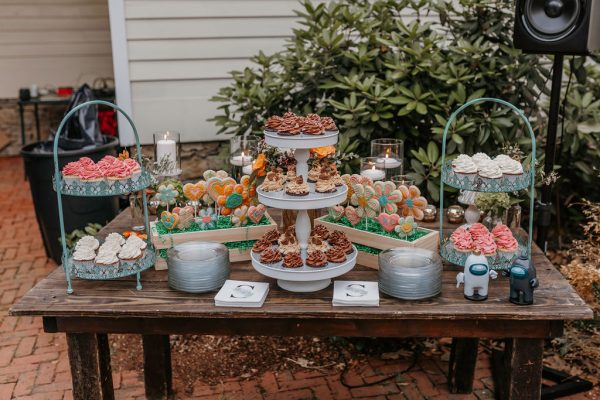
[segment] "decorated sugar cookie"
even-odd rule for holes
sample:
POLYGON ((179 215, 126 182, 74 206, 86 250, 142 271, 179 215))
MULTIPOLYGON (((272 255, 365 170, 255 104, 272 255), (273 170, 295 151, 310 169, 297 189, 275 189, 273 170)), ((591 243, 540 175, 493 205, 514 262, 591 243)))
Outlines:
POLYGON ((169 212, 170 211, 164 211, 161 213, 160 220, 162 224, 163 224, 166 229, 170 231, 176 228, 179 221, 179 217, 177 214, 169 212))
POLYGON ((178 193, 173 184, 169 184, 167 185, 160 185, 157 192, 155 196, 156 200, 158 200, 161 206, 165 207, 175 204, 178 193))
POLYGON ((340 205, 335 205, 337 206, 329 207, 327 210, 328 216, 334 221, 339 221, 344 215, 344 207, 340 205))
POLYGON ((197 202, 201 200, 206 193, 207 189, 207 185, 205 181, 199 181, 195 183, 188 183, 183 186, 183 192, 185 197, 189 200, 197 202))
POLYGON ((373 187, 360 184, 355 184, 353 187, 353 194, 350 201, 352 205, 356 206, 356 213, 362 218, 374 218, 377 214, 380 208, 380 205, 373 187))
POLYGON ((212 207, 206 207, 208 208, 201 209, 198 214, 198 217, 195 218, 196 222, 202 230, 215 229, 217 224, 217 215, 212 207))
POLYGON ((403 217, 399 219, 398 224, 395 228, 396 233, 401 237, 407 238, 413 234, 418 226, 418 225, 415 221, 413 216, 409 216, 407 217, 403 217))
POLYGON ((345 215, 349 222, 354 226, 358 224, 361 220, 362 219, 355 208, 351 206, 347 206, 345 209, 345 215))
POLYGON ((391 232, 395 229, 399 222, 400 218, 398 214, 388 214, 384 212, 380 213, 377 219, 382 228, 387 232, 391 232))
POLYGON ((229 185, 224 187, 223 192, 217 199, 217 203, 221 208, 221 215, 229 215, 235 210, 240 207, 245 203, 248 198, 248 193, 245 189, 241 184, 236 184, 234 185, 229 185))
POLYGON ((255 224, 258 224, 262 219, 266 212, 266 208, 263 204, 259 204, 255 206, 249 206, 247 214, 248 218, 255 224))
POLYGON ((211 199, 215 202, 217 202, 220 196, 224 195, 225 191, 227 187, 236 185, 236 181, 232 178, 228 177, 224 178, 216 177, 211 177, 207 182, 207 191, 211 199))
POLYGON ((233 211, 233 215, 231 219, 232 224, 237 227, 246 225, 248 221, 248 206, 244 205, 241 206, 233 211))
POLYGON ((396 213, 398 209, 396 204, 402 200, 403 196, 401 192, 396 189, 396 185, 390 181, 376 181, 373 185, 375 192, 376 197, 379 203, 381 210, 391 214, 396 213))

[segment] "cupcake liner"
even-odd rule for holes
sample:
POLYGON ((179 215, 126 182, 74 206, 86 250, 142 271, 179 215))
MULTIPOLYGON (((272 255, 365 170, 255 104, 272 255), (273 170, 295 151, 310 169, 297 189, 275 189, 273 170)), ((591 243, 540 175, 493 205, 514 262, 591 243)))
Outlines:
POLYGON ((461 181, 465 181, 469 183, 469 184, 473 184, 478 175, 477 173, 465 173, 455 172, 455 174, 461 181))

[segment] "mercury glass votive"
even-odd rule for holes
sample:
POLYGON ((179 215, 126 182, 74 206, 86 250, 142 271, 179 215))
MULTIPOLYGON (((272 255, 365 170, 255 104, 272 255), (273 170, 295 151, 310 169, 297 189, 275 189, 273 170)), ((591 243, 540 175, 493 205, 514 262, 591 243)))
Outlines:
POLYGON ((432 204, 428 204, 423 211, 424 216, 423 217, 423 222, 434 222, 436 219, 437 214, 437 210, 436 206, 432 204))
POLYGON ((460 206, 458 205, 453 205, 449 207, 448 208, 446 213, 447 215, 448 221, 453 224, 457 224, 461 223, 464 219, 465 210, 460 206))
POLYGON ((403 173, 403 140, 392 138, 382 138, 380 139, 375 139, 371 141, 371 156, 376 158, 377 163, 385 170, 387 178, 403 173))
POLYGON ((374 181, 378 181, 386 179, 386 172, 382 165, 377 163, 377 157, 366 157, 361 159, 360 174, 362 176, 369 177, 374 181))

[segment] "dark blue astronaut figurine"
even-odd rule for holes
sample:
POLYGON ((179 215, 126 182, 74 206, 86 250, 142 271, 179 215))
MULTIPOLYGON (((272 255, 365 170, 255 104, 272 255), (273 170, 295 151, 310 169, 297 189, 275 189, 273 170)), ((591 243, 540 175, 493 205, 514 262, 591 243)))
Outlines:
POLYGON ((520 305, 528 305, 533 304, 533 290, 538 287, 539 283, 536 276, 536 271, 534 266, 532 260, 524 256, 519 256, 513 263, 507 272, 510 279, 510 302, 520 305))

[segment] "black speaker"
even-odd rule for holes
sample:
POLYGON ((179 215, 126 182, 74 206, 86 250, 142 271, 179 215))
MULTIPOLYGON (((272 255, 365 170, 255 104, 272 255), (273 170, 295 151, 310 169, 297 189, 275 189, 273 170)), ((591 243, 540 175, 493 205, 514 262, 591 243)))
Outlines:
POLYGON ((584 55, 596 50, 600 49, 600 0, 516 0, 516 7, 514 33, 514 45, 525 52, 532 53, 584 55))

